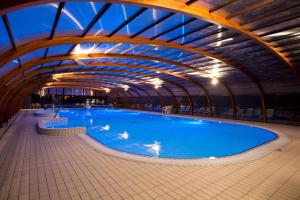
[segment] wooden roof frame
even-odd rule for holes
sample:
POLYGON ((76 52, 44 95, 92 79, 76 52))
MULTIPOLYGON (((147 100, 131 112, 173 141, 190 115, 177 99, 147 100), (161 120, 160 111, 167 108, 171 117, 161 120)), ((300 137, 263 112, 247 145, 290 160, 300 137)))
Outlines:
MULTIPOLYGON (((241 26, 235 22, 222 16, 218 15, 213 12, 206 10, 202 8, 191 5, 191 3, 185 3, 180 1, 172 0, 165 0, 162 4, 161 0, 145 0, 141 1, 131 0, 97 0, 101 2, 112 3, 119 3, 128 4, 147 7, 153 7, 166 10, 173 12, 186 14, 215 24, 223 26, 236 31, 247 37, 252 40, 255 41, 267 49, 271 52, 278 57, 292 69, 293 69, 294 71, 295 67, 291 61, 287 58, 285 54, 280 52, 277 48, 267 42, 262 38, 255 34, 249 30, 241 26)), ((29 0, 24 2, 23 0, 16 0, 12 2, 8 1, 4 3, 0 9, 0 14, 3 15, 11 11, 29 6, 34 5, 53 2, 57 2, 58 1, 44 0, 29 0)))

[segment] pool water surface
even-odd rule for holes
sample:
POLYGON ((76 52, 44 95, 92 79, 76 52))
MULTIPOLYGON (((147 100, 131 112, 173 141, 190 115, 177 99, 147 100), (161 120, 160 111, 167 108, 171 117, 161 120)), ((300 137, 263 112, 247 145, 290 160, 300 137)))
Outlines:
POLYGON ((81 110, 75 109, 73 110, 59 110, 58 112, 60 117, 68 118, 68 123, 49 123, 45 125, 50 128, 60 128, 84 126, 87 127, 87 134, 95 140, 110 148, 124 152, 140 155, 147 156, 165 158, 187 159, 200 158, 214 158, 228 156, 241 153, 270 141, 276 139, 276 134, 267 130, 250 126, 223 122, 203 120, 184 117, 172 116, 125 110, 105 109, 97 109, 81 110))

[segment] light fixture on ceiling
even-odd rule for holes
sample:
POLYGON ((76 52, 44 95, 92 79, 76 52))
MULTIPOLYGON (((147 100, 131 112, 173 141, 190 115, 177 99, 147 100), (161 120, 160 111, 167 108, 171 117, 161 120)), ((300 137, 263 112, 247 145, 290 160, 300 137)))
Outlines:
POLYGON ((72 52, 72 54, 89 54, 94 53, 97 46, 95 45, 97 44, 94 44, 90 47, 86 48, 82 48, 80 44, 78 44, 78 46, 77 44, 72 52))
POLYGON ((107 88, 103 88, 106 93, 110 93, 111 89, 107 88))
POLYGON ((71 75, 75 73, 56 73, 58 74, 53 74, 52 77, 52 79, 56 81, 60 81, 60 79, 65 77, 67 75, 71 75))
POLYGON ((48 86, 54 85, 52 84, 54 83, 50 82, 45 84, 48 86))
POLYGON ((120 84, 120 87, 124 89, 124 91, 126 91, 131 87, 129 86, 124 84, 120 84))
POLYGON ((154 85, 154 88, 157 89, 161 87, 163 83, 163 80, 162 80, 158 78, 154 78, 149 81, 150 83, 150 84, 154 85))
POLYGON ((79 59, 75 59, 74 61, 79 65, 82 66, 86 66, 86 64, 79 59))
POLYGON ((154 85, 154 88, 157 89, 161 87, 161 85, 154 85))
POLYGON ((212 77, 211 84, 213 85, 217 85, 219 81, 217 80, 219 79, 213 78, 212 77))
POLYGON ((45 96, 45 89, 43 87, 39 92, 39 94, 41 97, 45 96))

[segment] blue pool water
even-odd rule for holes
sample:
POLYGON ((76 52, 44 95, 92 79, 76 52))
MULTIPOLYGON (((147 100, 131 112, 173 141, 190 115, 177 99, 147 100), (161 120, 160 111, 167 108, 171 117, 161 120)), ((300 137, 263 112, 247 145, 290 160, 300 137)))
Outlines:
POLYGON ((45 126, 56 128, 83 126, 87 127, 87 134, 94 139, 103 144, 109 147, 120 151, 147 156, 154 156, 164 158, 210 158, 227 156, 240 153, 275 139, 276 135, 270 131, 250 126, 227 123, 187 118, 171 116, 166 116, 140 112, 122 110, 106 109, 90 110, 59 110, 59 116, 68 118, 68 123, 64 124, 54 123, 48 124, 45 126))

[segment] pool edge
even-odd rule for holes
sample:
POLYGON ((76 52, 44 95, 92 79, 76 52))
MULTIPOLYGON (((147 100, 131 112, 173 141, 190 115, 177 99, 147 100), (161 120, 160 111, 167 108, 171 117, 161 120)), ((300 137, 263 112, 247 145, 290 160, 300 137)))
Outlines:
MULTIPOLYGON (((292 141, 292 138, 283 133, 279 132, 276 129, 257 124, 255 124, 243 121, 239 121, 214 119, 210 118, 208 120, 215 121, 219 121, 236 124, 241 124, 264 129, 270 131, 277 136, 277 138, 241 153, 223 157, 215 158, 211 159, 211 158, 185 159, 167 158, 163 158, 151 157, 128 153, 113 149, 97 141, 88 135, 84 134, 78 135, 85 143, 94 149, 102 153, 112 156, 129 160, 144 162, 149 163, 163 164, 174 165, 193 166, 198 165, 216 165, 233 164, 250 161, 256 160, 263 157, 272 152, 286 145, 292 141)), ((172 116, 198 119, 202 119, 207 120, 206 117, 205 119, 197 116, 191 116, 179 115, 177 114, 172 116)), ((149 112, 145 111, 148 113, 162 115, 164 114, 149 112)), ((124 110, 129 110, 127 109, 121 109, 124 110)), ((142 110, 138 112, 143 112, 142 110)))

